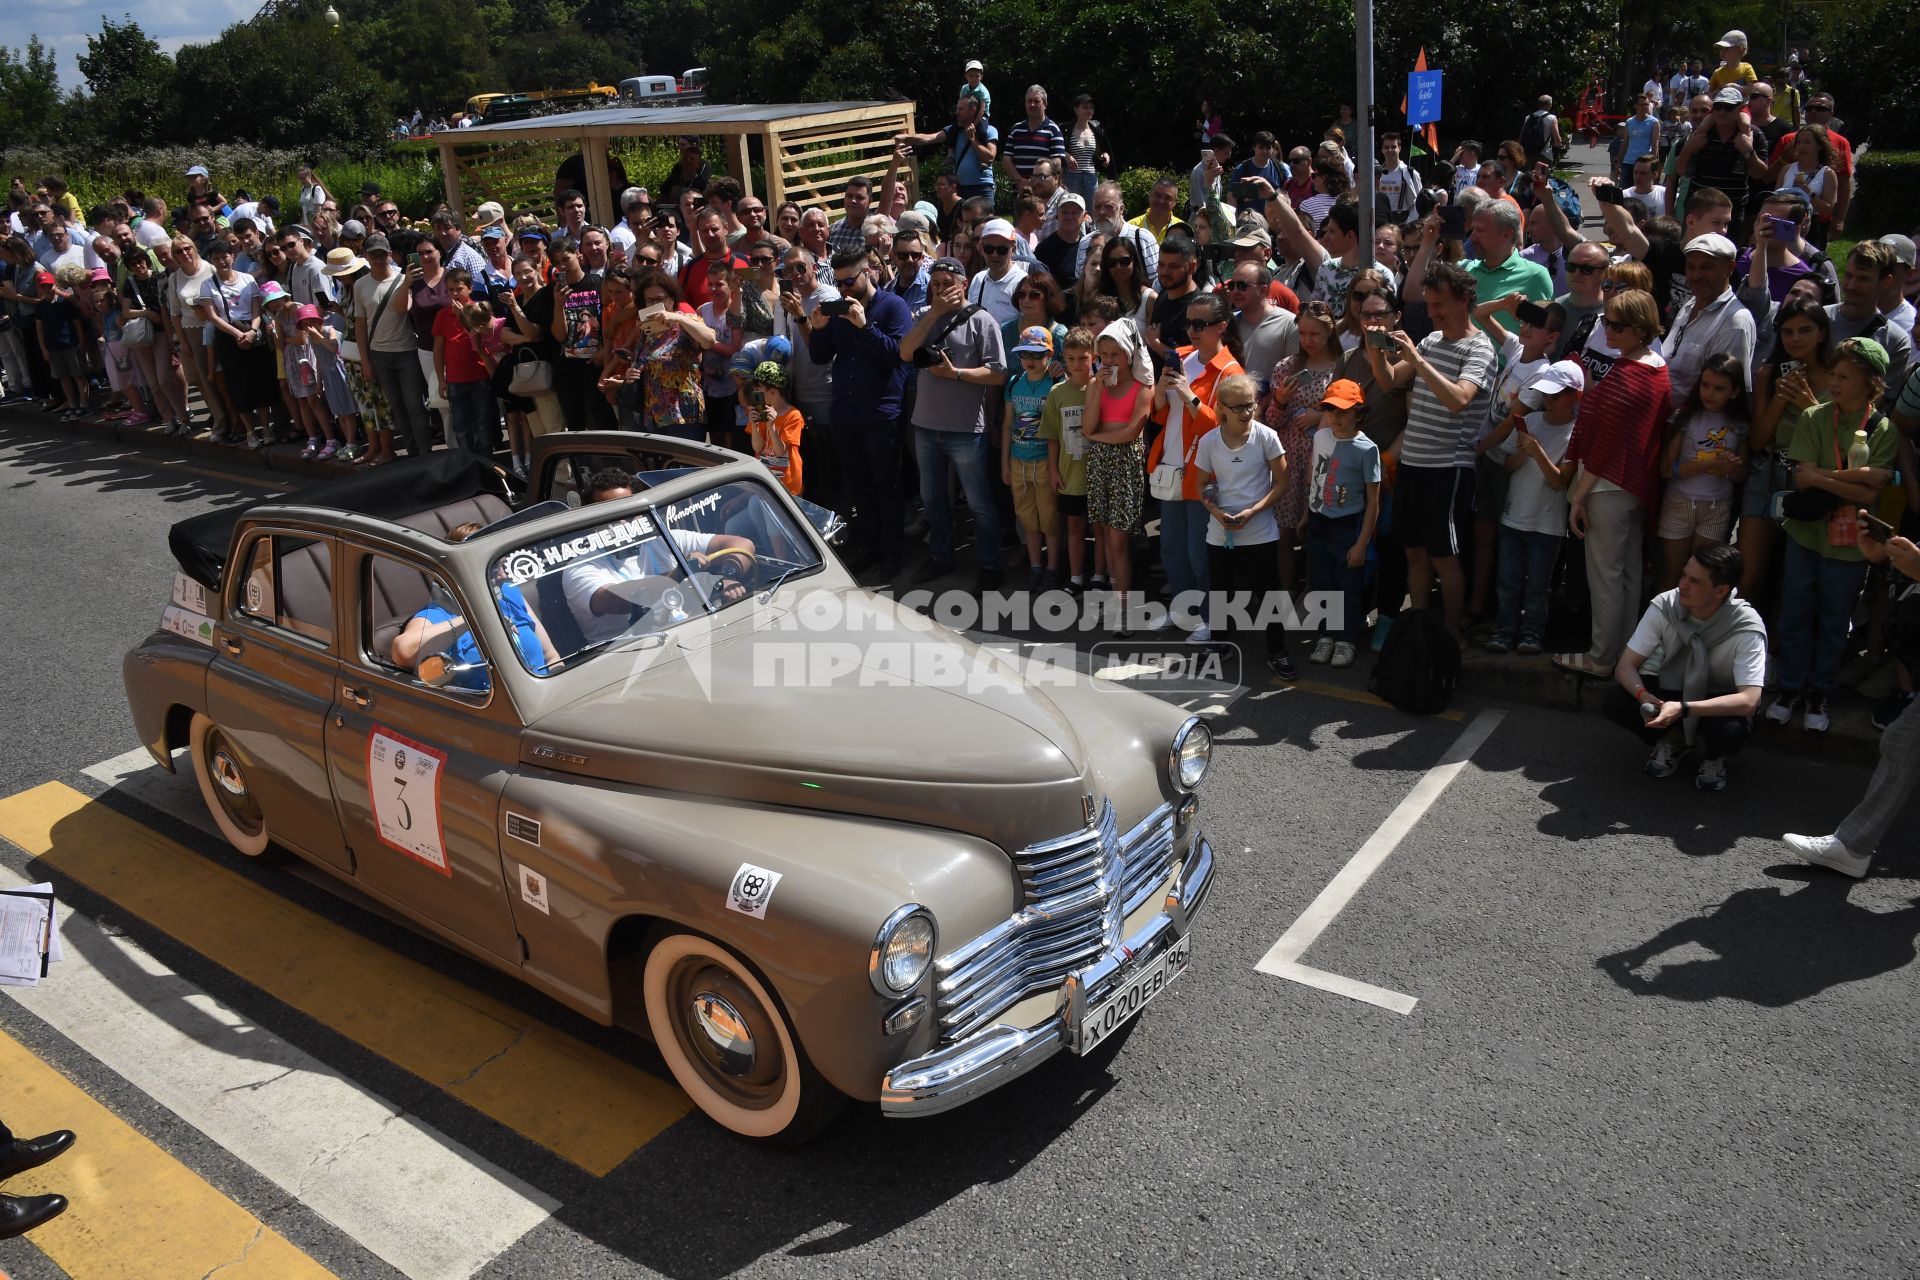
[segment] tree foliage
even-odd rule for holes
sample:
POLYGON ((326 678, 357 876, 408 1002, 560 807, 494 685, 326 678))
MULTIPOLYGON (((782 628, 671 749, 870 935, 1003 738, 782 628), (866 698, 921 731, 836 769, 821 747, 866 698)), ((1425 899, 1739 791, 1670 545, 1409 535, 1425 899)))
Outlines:
POLYGON ((146 147, 162 141, 177 112, 173 62, 130 16, 124 23, 103 17, 101 33, 87 38, 87 51, 78 58, 79 68, 87 83, 89 100, 81 104, 102 141, 122 147, 146 147))
POLYGON ((1822 85, 1835 93, 1837 113, 1846 123, 1845 134, 1854 145, 1870 138, 1880 148, 1920 146, 1920 0, 1871 0, 1832 8, 1822 42, 1828 50, 1845 51, 1852 56, 1835 56, 1818 65, 1822 85))
POLYGON ((27 44, 20 52, 0 45, 0 138, 16 139, 22 142, 52 142, 60 140, 64 112, 59 111, 60 97, 55 51, 42 43, 37 36, 29 36, 27 44))

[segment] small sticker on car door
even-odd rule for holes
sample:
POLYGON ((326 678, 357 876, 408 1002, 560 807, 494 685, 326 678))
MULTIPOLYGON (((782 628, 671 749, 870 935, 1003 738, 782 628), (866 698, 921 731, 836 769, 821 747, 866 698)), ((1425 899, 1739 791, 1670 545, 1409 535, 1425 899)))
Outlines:
POLYGON ((508 836, 525 843, 538 847, 541 842, 541 825, 539 821, 508 810, 505 815, 505 831, 508 836))
POLYGON ((781 873, 751 864, 741 864, 729 886, 726 905, 729 909, 759 919, 764 919, 772 895, 782 877, 781 873))
POLYGON ((526 903, 543 914, 550 914, 547 880, 543 875, 523 865, 518 865, 518 876, 521 896, 526 903))

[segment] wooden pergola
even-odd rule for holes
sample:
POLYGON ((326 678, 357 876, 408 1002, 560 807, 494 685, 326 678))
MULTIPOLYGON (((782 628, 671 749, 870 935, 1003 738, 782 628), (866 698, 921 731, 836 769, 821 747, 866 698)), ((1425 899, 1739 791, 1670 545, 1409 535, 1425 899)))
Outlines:
MULTIPOLYGON (((752 195, 749 139, 761 140, 766 190, 760 194, 770 211, 787 199, 806 207, 827 205, 838 198, 848 178, 862 173, 878 181, 885 172, 895 136, 914 129, 914 103, 868 101, 807 104, 708 104, 683 106, 603 108, 435 133, 450 209, 464 219, 469 208, 492 199, 509 211, 550 214, 557 161, 577 152, 583 162, 590 219, 608 226, 621 215, 608 177, 610 140, 629 137, 723 136, 727 171, 752 195)), ((902 179, 912 183, 912 166, 903 166, 902 179)))

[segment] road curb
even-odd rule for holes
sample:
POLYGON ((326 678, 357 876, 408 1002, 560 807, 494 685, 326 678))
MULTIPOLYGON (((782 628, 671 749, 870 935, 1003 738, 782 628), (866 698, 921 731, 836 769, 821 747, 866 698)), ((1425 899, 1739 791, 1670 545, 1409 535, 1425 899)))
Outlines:
POLYGON ((318 480, 345 475, 354 470, 353 464, 301 457, 302 445, 274 445, 258 450, 195 437, 181 438, 164 433, 157 424, 135 426, 94 416, 67 421, 27 405, 10 405, 0 408, 0 420, 10 424, 41 428, 51 435, 81 436, 153 452, 216 461, 228 469, 258 469, 284 476, 318 480))

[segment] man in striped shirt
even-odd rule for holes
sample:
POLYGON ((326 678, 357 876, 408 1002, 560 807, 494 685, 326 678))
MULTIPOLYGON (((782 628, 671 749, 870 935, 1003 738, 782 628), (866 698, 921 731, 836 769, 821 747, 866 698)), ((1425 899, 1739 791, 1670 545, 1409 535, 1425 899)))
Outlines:
POLYGON ((854 175, 847 180, 843 197, 844 217, 829 228, 827 238, 830 254, 846 250, 867 247, 863 226, 870 209, 872 180, 863 175, 854 175))
POLYGON ((1471 322, 1476 293, 1475 278, 1459 265, 1437 262, 1426 271, 1421 289, 1435 329, 1417 344, 1401 330, 1393 335, 1400 348, 1386 362, 1393 387, 1411 387, 1407 428, 1388 451, 1398 464, 1394 485, 1395 535, 1407 552, 1411 607, 1427 607, 1435 577, 1440 581, 1447 630, 1461 636, 1466 584, 1458 555, 1472 524, 1476 429, 1488 417, 1490 393, 1498 372, 1498 355, 1489 338, 1471 322))
POLYGON ((1047 115, 1048 97, 1045 88, 1036 84, 1026 90, 1026 119, 1007 129, 1002 136, 1001 161, 1017 190, 1024 190, 1031 182, 1035 164, 1044 159, 1051 159, 1056 166, 1063 166, 1066 152, 1064 132, 1047 115))

